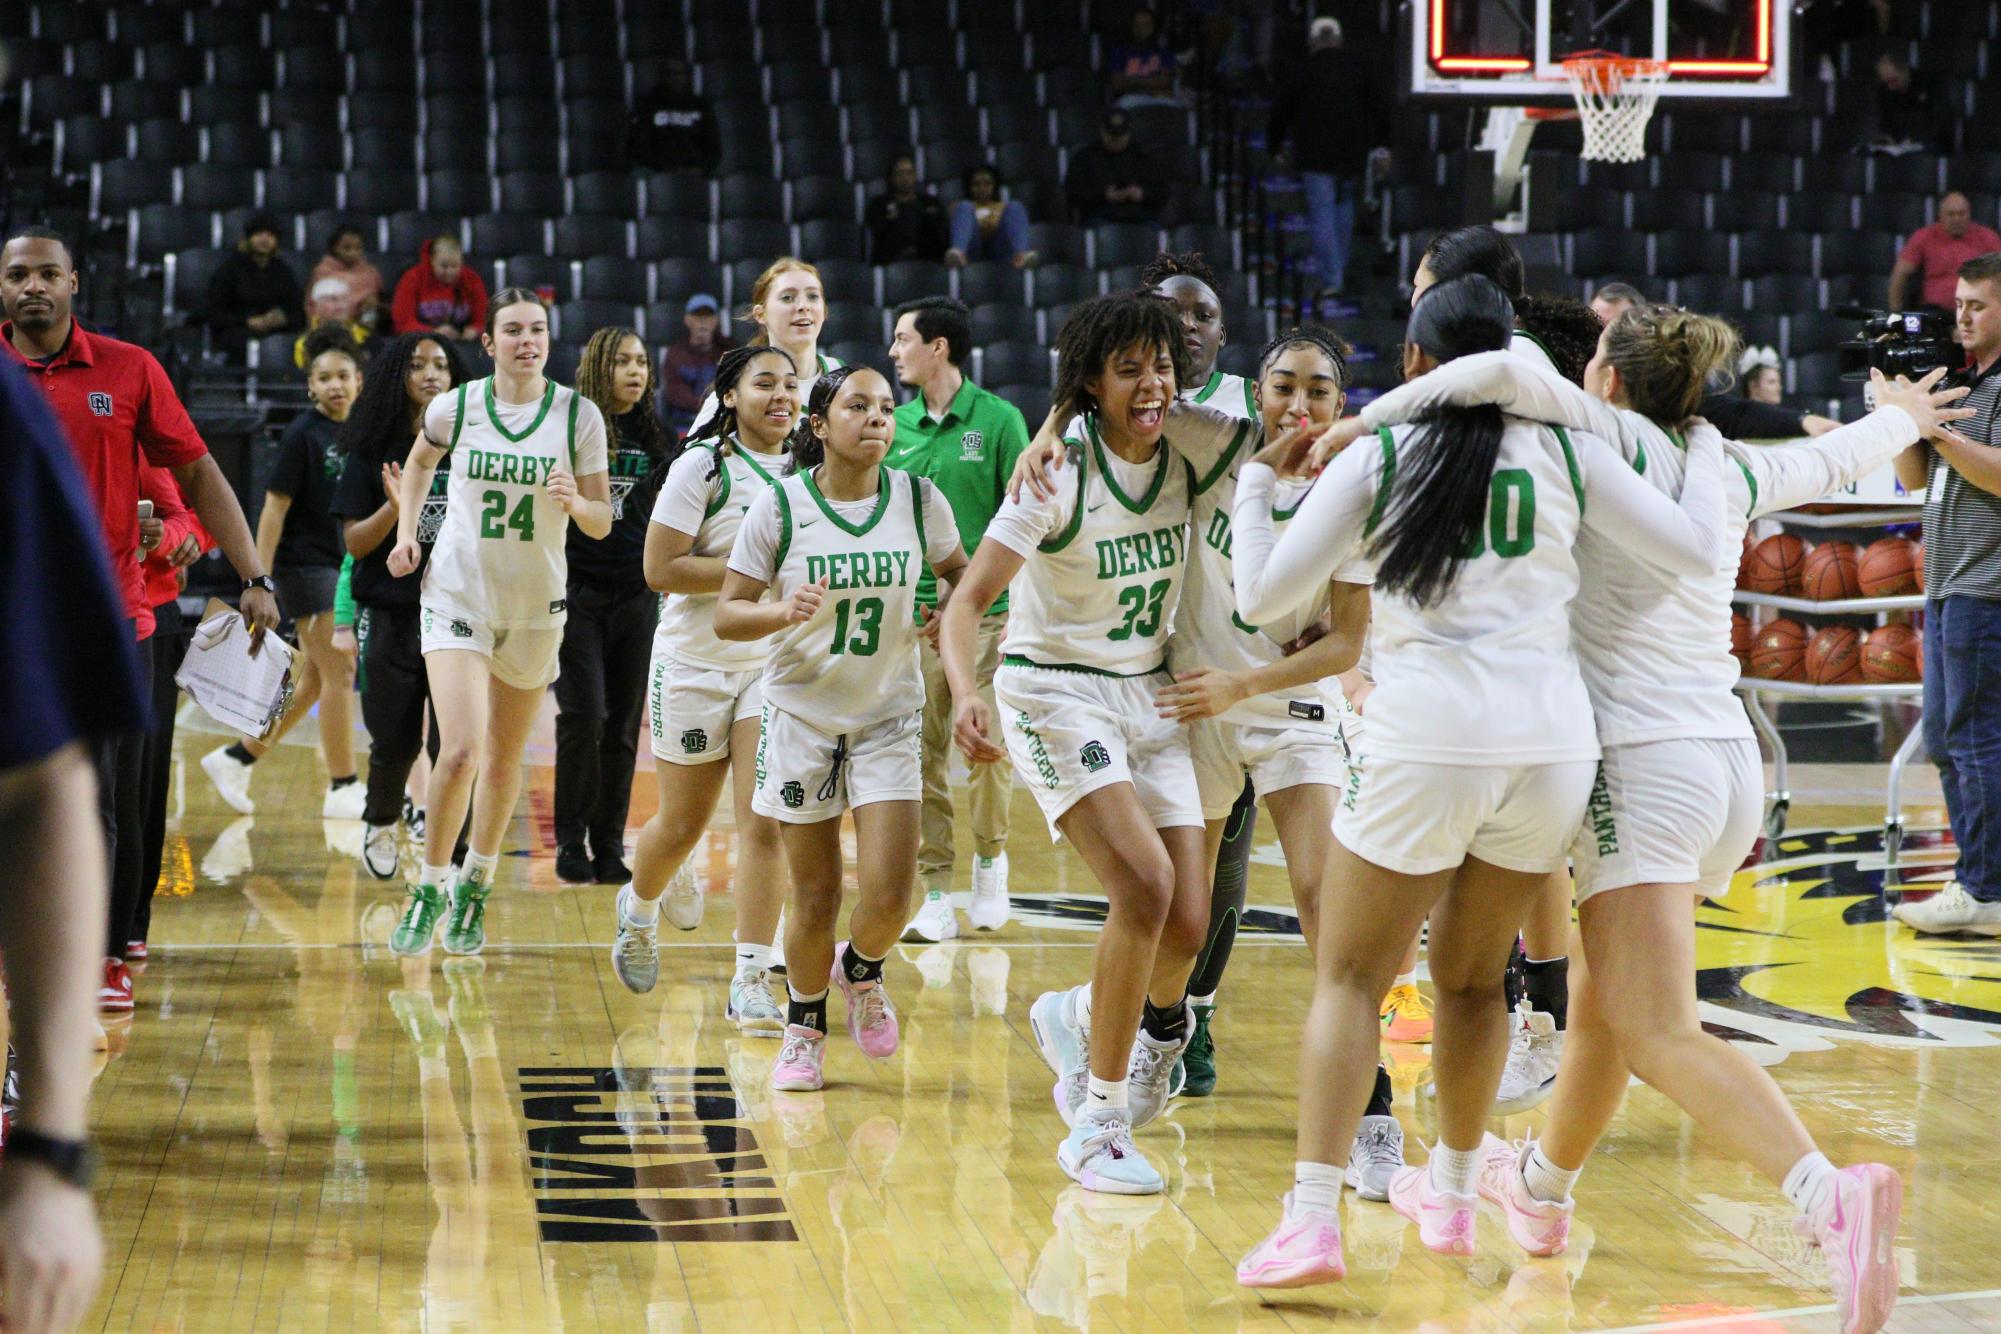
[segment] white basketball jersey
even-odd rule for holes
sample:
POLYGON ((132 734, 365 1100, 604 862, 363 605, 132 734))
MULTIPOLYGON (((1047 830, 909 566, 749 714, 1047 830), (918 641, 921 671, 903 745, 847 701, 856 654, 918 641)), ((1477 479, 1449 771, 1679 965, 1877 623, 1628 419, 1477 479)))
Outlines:
POLYGON ((1163 441, 1147 464, 1127 464, 1103 446, 1093 416, 1085 417, 1080 439, 1071 439, 1068 475, 1058 474, 1058 483, 1071 493, 1048 501, 1004 501, 985 534, 1026 558, 1010 589, 1010 610, 1003 652, 1009 662, 1123 676, 1145 675, 1160 670, 1187 568, 1188 516, 1193 483, 1190 466, 1163 441))
POLYGON ((1218 369, 1212 371, 1206 382, 1191 394, 1180 395, 1186 401, 1202 405, 1240 420, 1255 421, 1260 417, 1254 394, 1254 381, 1218 369))
POLYGON ((828 734, 850 733, 922 708, 924 689, 917 653, 916 592, 922 568, 962 550, 949 505, 928 479, 882 467, 878 495, 871 501, 834 504, 823 496, 810 472, 789 475, 759 494, 743 520, 729 568, 767 581, 773 601, 785 601, 802 585, 826 581, 828 588, 817 615, 756 646, 765 654, 764 700, 828 734))
MULTIPOLYGON (((744 516, 760 493, 772 486, 786 465, 786 454, 760 455, 734 444, 725 451, 713 440, 688 448, 674 463, 656 501, 652 521, 694 535, 690 555, 727 558, 734 546, 744 516)), ((664 596, 655 637, 657 648, 678 662, 724 671, 744 671, 762 664, 768 650, 762 643, 719 640, 713 629, 716 594, 672 593, 664 596)))
POLYGON ((432 440, 448 440, 453 459, 445 515, 423 580, 424 599, 438 602, 496 629, 561 625, 566 616, 566 512, 547 496, 546 483, 558 466, 578 475, 606 471, 605 434, 600 410, 572 389, 549 380, 539 406, 495 404, 491 377, 461 385, 451 395, 440 394, 426 410, 426 433, 432 440))

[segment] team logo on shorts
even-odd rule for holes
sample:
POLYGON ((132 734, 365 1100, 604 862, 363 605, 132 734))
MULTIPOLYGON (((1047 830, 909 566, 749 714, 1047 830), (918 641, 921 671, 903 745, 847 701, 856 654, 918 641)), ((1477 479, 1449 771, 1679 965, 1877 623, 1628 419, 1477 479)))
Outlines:
POLYGON ((780 790, 780 798, 787 807, 795 810, 801 808, 804 802, 804 792, 803 785, 797 781, 785 781, 780 790))
POLYGON ((1111 766, 1111 757, 1106 747, 1100 742, 1094 740, 1086 744, 1079 753, 1081 761, 1089 772, 1097 773, 1111 766))
POLYGON ((93 415, 108 418, 114 415, 113 397, 108 393, 100 392, 93 392, 88 395, 88 406, 93 415))
POLYGON ((707 736, 705 730, 692 728, 684 731, 681 736, 680 741, 685 752, 692 754, 704 752, 707 748, 707 736))
POLYGON ((1596 855, 1601 858, 1611 857, 1620 852, 1616 821, 1602 762, 1597 767, 1594 783, 1588 800, 1586 819, 1596 846, 1596 855))
POLYGON ((967 431, 961 435, 961 461, 975 461, 984 459, 984 442, 983 431, 967 431))
POLYGON ((551 601, 548 605, 549 614, 553 615, 565 613, 567 606, 567 599, 558 599, 551 601))
POLYGON ((450 624, 450 633, 456 637, 465 638, 471 638, 473 634, 472 627, 466 622, 462 620, 452 620, 450 624))

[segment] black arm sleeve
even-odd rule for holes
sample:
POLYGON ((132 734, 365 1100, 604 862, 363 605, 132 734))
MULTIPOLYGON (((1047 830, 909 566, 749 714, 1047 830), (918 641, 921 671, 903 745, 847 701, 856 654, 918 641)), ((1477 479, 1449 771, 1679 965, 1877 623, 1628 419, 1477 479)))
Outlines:
POLYGON ((1726 439, 1793 439, 1804 435, 1803 414, 1796 410, 1756 402, 1733 393, 1714 393, 1705 396, 1701 405, 1701 415, 1712 423, 1726 439))

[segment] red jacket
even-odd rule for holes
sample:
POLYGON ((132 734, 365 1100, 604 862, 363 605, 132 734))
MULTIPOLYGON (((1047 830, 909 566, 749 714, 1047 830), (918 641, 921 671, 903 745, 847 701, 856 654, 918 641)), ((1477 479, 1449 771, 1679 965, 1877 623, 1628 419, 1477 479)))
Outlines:
POLYGON ((145 616, 152 616, 152 609, 178 597, 181 590, 180 570, 164 558, 189 536, 195 537, 201 551, 206 552, 214 548, 214 539, 185 503, 173 474, 167 469, 147 465, 142 468, 140 483, 141 496, 154 502, 154 517, 164 522, 161 543, 140 563, 145 585, 145 616))
POLYGON ((448 286, 437 279, 431 267, 431 242, 427 240, 422 245, 418 262, 403 273, 396 285, 392 306, 393 329, 398 334, 428 330, 442 324, 479 327, 485 323, 489 296, 482 280, 469 264, 462 266, 457 282, 448 286))

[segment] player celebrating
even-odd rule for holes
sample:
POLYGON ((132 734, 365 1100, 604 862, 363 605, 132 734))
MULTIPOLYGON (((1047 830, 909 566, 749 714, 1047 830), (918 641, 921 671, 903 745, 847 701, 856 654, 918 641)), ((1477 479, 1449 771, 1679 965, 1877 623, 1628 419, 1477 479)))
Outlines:
POLYGON ((604 419, 594 403, 544 377, 549 340, 548 309, 532 291, 508 287, 489 304, 483 342, 495 365, 494 375, 433 398, 403 470, 390 574, 408 576, 423 559, 416 532, 423 500, 442 455, 454 452, 445 519, 424 574, 419 631, 441 743, 427 786, 426 843, 422 872, 390 943, 399 956, 426 953, 451 896, 444 946, 453 954, 476 954, 484 947, 484 911, 505 828, 519 791, 521 754, 546 688, 555 677, 565 611, 567 526, 573 518, 590 537, 603 538, 612 522, 604 419), (470 799, 473 816, 462 880, 453 887, 448 855, 470 799))
MULTIPOLYGON (((1574 1179, 1617 1108, 1631 1072, 1660 1088, 1709 1132, 1776 1181, 1805 1216, 1828 1258, 1845 1329, 1875 1329, 1887 1317, 1898 1283, 1888 1241, 1895 1235, 1901 1186, 1892 1169, 1870 1163, 1835 1172, 1766 1071, 1735 1047, 1702 1031, 1695 1003, 1693 902, 1723 893, 1756 839, 1762 807, 1762 771, 1754 735, 1731 689, 1738 675, 1726 634, 1737 561, 1732 553, 1701 580, 1669 580, 1607 554, 1588 560, 1572 624, 1604 751, 1598 791, 1603 810, 1575 847, 1579 923, 1587 964, 1573 981, 1573 1023, 1543 1141, 1510 1146, 1489 1135, 1479 1191, 1504 1209, 1516 1240, 1536 1255, 1561 1253, 1567 1243, 1574 1179)), ((1364 423, 1392 423, 1445 404, 1496 403, 1509 413, 1600 432, 1663 492, 1678 486, 1683 468, 1683 434, 1712 374, 1736 357, 1736 333, 1719 321, 1662 306, 1639 306, 1605 331, 1581 392, 1510 357, 1467 357, 1369 407, 1364 423)), ((1725 471, 1730 553, 1754 517, 1819 500, 1894 458, 1899 449, 1966 412, 1945 407, 1967 391, 1931 392, 1942 371, 1914 385, 1875 378, 1876 413, 1807 445, 1753 448, 1726 444, 1737 469, 1725 471)))
POLYGON ((1202 814, 1185 729, 1156 713, 1153 695, 1165 683, 1165 646, 1185 570, 1191 469, 1161 443, 1169 406, 1188 367, 1187 350, 1172 309, 1152 296, 1120 295, 1084 303, 1067 321, 1058 339, 1057 413, 1086 409, 1072 449, 1076 481, 1067 494, 1010 499, 991 522, 957 598, 945 609, 941 648, 955 703, 955 738, 972 763, 1012 761, 1058 837, 1071 839, 1109 896, 1091 983, 1040 997, 1030 1013, 1040 1047, 1056 1073, 1057 1108, 1072 1128, 1056 1154, 1065 1172, 1089 1189, 1128 1194, 1158 1193, 1163 1179, 1132 1145, 1131 1133, 1165 1105, 1170 1074, 1189 1037, 1187 981, 1206 929, 1209 862, 1203 860, 1202 814), (995 694, 1003 717, 994 720, 976 690, 974 655, 977 612, 1016 582, 995 694))
MULTIPOLYGON (((1376 1014, 1405 945, 1428 913, 1434 916, 1429 956, 1438 997, 1437 1056, 1440 1138, 1427 1166, 1397 1173, 1389 1194, 1432 1249, 1470 1255, 1478 1146, 1506 1052, 1506 1017, 1497 989, 1523 908, 1541 883, 1562 864, 1585 809, 1599 754, 1585 690, 1569 645, 1568 608, 1579 578, 1571 548, 1583 524, 1688 577, 1712 568, 1721 555, 1721 456, 1713 441, 1692 450, 1681 510, 1652 490, 1604 444, 1477 409, 1441 409, 1420 426, 1343 455, 1321 475, 1283 536, 1274 538, 1271 509, 1278 465, 1301 453, 1290 440, 1265 449, 1242 473, 1233 521, 1238 612, 1248 624, 1270 623, 1322 586, 1359 543, 1375 566, 1374 690, 1359 780, 1340 804, 1323 880, 1315 992, 1302 1042, 1298 1165, 1281 1224, 1238 1267, 1245 1286, 1276 1287, 1334 1281, 1343 1275, 1337 1208, 1343 1173, 1334 1154, 1348 1146, 1367 1095, 1378 1040, 1376 1014)), ((1415 306, 1405 344, 1407 377, 1460 355, 1504 347, 1515 320, 1508 298, 1489 280, 1471 275, 1440 284, 1415 306)))
MULTIPOLYGON (((648 527, 645 558, 647 583, 665 597, 650 664, 651 736, 660 799, 637 839, 632 880, 620 890, 613 965, 621 981, 635 993, 652 990, 659 971, 654 933, 664 890, 694 848, 715 809, 727 764, 731 770, 738 859, 734 877, 736 964, 726 1012, 744 1034, 779 1033, 784 1015, 772 994, 772 946, 784 891, 784 868, 778 823, 753 809, 755 752, 760 728, 763 643, 720 639, 713 628, 715 605, 745 512, 786 470, 788 441, 797 414, 797 377, 789 354, 773 346, 733 348, 720 359, 715 383, 721 406, 670 463, 648 527)), ((693 930, 702 919, 703 900, 688 876, 686 890, 665 893, 667 917, 678 929, 693 930)))
POLYGON ((885 377, 866 368, 836 368, 820 378, 810 399, 807 430, 795 438, 792 474, 758 494, 742 520, 715 609, 714 633, 727 642, 764 641, 763 706, 753 810, 779 823, 793 887, 787 918, 788 1007, 784 1041, 771 1074, 774 1090, 823 1088, 829 978, 845 993, 849 1033, 866 1056, 881 1059, 896 1051, 899 1027, 883 981, 883 963, 908 918, 920 823, 922 679, 917 654, 916 594, 920 570, 929 565, 946 606, 966 562, 949 504, 929 481, 882 465, 894 435, 895 397, 885 377), (841 814, 855 818, 860 892, 846 944, 834 941, 842 887, 841 814))

